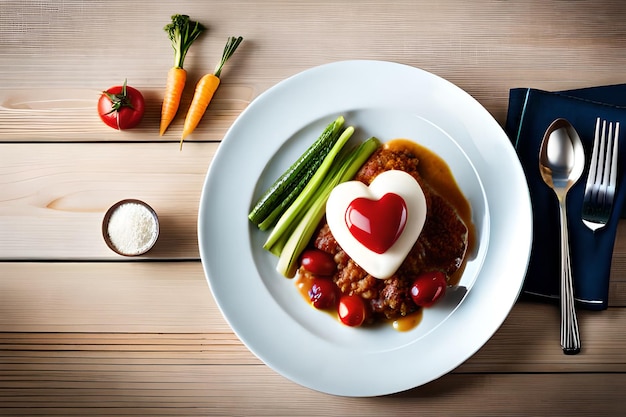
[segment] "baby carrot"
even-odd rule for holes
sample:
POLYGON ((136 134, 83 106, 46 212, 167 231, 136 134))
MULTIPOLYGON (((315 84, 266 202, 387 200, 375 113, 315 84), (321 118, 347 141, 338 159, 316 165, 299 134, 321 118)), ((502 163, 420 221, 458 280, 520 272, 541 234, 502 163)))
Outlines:
POLYGON ((180 142, 180 148, 182 149, 183 140, 196 128, 203 116, 212 98, 220 83, 220 77, 223 66, 233 54, 243 39, 240 35, 239 37, 229 37, 226 44, 220 61, 217 65, 213 73, 204 75, 197 83, 191 105, 186 116, 184 124, 183 131, 180 142))
POLYGON ((171 17, 172 22, 164 27, 171 41, 172 46, 175 52, 174 66, 168 72, 165 89, 164 99, 162 105, 160 127, 160 135, 163 135, 174 118, 177 112, 181 99, 187 76, 187 71, 183 68, 183 64, 187 51, 191 45, 206 28, 201 24, 190 20, 189 16, 177 14, 171 17))

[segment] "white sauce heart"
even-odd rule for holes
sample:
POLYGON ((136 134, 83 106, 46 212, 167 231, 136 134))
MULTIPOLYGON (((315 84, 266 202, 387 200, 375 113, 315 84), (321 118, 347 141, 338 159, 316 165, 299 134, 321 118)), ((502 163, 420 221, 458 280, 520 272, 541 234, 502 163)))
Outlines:
POLYGON ((422 230, 426 217, 427 208, 424 194, 418 182, 408 173, 398 170, 390 170, 379 174, 372 182, 369 187, 359 181, 350 181, 340 184, 332 190, 326 205, 327 222, 332 233, 338 243, 351 258, 370 275, 380 279, 387 279, 396 272, 414 245, 422 230))

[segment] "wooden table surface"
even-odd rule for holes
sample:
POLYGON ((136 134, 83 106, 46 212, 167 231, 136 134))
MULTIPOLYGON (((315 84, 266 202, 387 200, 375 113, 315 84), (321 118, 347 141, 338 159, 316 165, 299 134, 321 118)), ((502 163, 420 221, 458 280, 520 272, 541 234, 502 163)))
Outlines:
POLYGON ((286 77, 320 64, 349 59, 389 60, 418 67, 450 80, 476 98, 504 126, 510 87, 534 87, 553 90, 626 82, 626 7, 621 0, 581 1, 424 0, 210 1, 59 1, 3 0, 0 4, 0 415, 235 415, 239 416, 522 415, 621 415, 626 382, 626 222, 620 223, 613 260, 608 311, 579 313, 584 350, 577 356, 563 356, 559 344, 559 314, 557 306, 519 300, 502 326, 482 349, 448 375, 407 392, 377 398, 346 398, 319 393, 293 383, 259 361, 233 334, 217 307, 204 276, 197 243, 197 215, 201 189, 212 158, 229 126, 255 97, 286 77), (190 82, 183 101, 188 104, 195 79, 214 68, 228 35, 241 35, 246 39, 222 73, 223 82, 199 128, 179 152, 180 116, 163 138, 157 133, 166 72, 173 62, 173 53, 163 27, 174 13, 185 13, 204 23, 209 29, 192 47, 185 62, 190 82), (116 255, 105 246, 99 225, 109 205, 128 197, 145 200, 155 208, 161 218, 161 237, 151 253, 133 260, 116 255), (148 104, 143 122, 135 129, 119 132, 102 125, 95 110, 99 91, 126 80, 143 92, 148 104))

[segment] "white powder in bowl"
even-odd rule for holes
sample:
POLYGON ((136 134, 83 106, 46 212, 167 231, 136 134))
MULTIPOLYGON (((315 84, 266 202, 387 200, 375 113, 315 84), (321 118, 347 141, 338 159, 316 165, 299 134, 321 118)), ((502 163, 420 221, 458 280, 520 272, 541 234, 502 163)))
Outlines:
POLYGON ((148 250, 154 243, 157 237, 157 220, 150 210, 143 205, 132 202, 121 204, 110 216, 107 230, 111 243, 121 252, 128 255, 135 255, 140 254, 148 250))

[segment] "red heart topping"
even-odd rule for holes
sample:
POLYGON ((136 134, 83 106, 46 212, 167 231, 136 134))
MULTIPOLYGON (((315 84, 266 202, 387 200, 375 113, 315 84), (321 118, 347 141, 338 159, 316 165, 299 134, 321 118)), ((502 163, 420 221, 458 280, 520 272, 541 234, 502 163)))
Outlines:
POLYGON ((407 221, 407 208, 405 200, 396 193, 386 193, 378 200, 373 200, 363 197, 354 199, 346 209, 345 220, 351 234, 364 246, 376 253, 381 254, 387 251, 401 235, 407 221))

